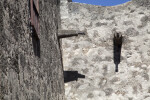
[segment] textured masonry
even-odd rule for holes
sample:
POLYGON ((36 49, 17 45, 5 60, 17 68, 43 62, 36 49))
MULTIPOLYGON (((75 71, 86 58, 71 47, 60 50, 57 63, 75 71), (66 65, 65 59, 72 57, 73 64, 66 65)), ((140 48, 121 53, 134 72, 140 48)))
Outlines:
POLYGON ((63 70, 62 66, 61 55, 58 39, 57 37, 59 20, 59 0, 39 0, 39 6, 40 12, 39 10, 40 26, 39 36, 40 44, 40 57, 34 55, 33 45, 34 45, 32 38, 29 21, 30 22, 29 0, 0 0, 0 100, 64 100, 64 89, 63 70))
POLYGON ((87 30, 87 35, 82 36, 67 38, 62 38, 63 59, 64 69, 71 71, 77 71, 82 74, 86 75, 85 79, 79 79, 76 83, 76 81, 65 84, 65 93, 68 100, 150 100, 150 82, 149 78, 150 74, 150 0, 133 0, 124 4, 116 6, 109 7, 97 6, 92 5, 69 2, 63 1, 61 4, 61 28, 65 30, 87 30), (123 36, 123 40, 121 56, 121 61, 119 65, 119 71, 117 74, 115 71, 115 65, 113 59, 113 37, 114 33, 121 33, 123 36))

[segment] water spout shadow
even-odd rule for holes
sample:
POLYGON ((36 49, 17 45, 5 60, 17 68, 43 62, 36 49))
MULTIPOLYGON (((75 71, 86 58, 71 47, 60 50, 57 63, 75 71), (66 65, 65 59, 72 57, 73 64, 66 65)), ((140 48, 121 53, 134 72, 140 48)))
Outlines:
POLYGON ((73 81, 77 80, 76 81, 79 79, 77 78, 85 78, 85 75, 83 75, 79 73, 77 72, 79 71, 64 71, 64 81, 65 83, 73 81))
POLYGON ((114 48, 113 51, 114 57, 113 55, 114 59, 114 62, 116 66, 115 72, 118 72, 118 66, 120 62, 121 53, 122 41, 123 38, 121 34, 120 33, 116 33, 115 35, 114 33, 113 44, 114 48))
POLYGON ((32 33, 32 41, 33 47, 34 55, 40 58, 40 40, 36 34, 34 33, 32 33))

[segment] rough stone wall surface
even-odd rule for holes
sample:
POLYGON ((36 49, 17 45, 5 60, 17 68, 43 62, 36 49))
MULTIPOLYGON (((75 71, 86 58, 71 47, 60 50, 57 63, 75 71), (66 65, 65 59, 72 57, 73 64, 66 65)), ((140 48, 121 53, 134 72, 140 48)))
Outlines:
POLYGON ((39 11, 40 21, 40 30, 39 34, 40 44, 40 57, 35 56, 33 50, 33 43, 30 29, 29 20, 29 14, 30 16, 29 7, 29 0, 0 0, 0 100, 64 100, 64 85, 62 64, 61 60, 61 56, 58 39, 57 38, 57 33, 59 14, 59 6, 56 2, 60 0, 49 0, 47 1, 43 0, 39 0, 39 5, 40 13, 39 11))
POLYGON ((62 39, 63 59, 64 69, 72 71, 75 70, 82 74, 86 75, 85 79, 79 79, 77 82, 75 81, 65 84, 65 93, 67 100, 150 100, 150 78, 149 80, 150 72, 150 19, 150 10, 149 8, 150 4, 150 0, 133 0, 121 5, 109 7, 105 7, 76 3, 65 3, 68 9, 64 9, 63 3, 62 9, 69 12, 67 12, 61 16, 62 20, 62 29, 79 30, 85 30, 87 31, 86 35, 82 36, 67 38, 62 39), (123 34, 123 42, 121 56, 121 61, 119 65, 119 72, 115 72, 115 65, 113 59, 113 34, 117 32, 123 34))

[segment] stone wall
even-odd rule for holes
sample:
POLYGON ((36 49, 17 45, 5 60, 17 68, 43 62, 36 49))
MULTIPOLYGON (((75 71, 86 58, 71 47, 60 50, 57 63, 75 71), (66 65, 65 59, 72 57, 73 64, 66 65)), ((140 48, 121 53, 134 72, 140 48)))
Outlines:
POLYGON ((86 76, 85 79, 79 79, 77 82, 75 81, 65 84, 65 94, 68 100, 150 100, 150 82, 149 78, 150 74, 150 16, 150 10, 149 8, 150 4, 150 0, 133 0, 121 5, 109 7, 89 5, 88 4, 72 3, 62 3, 61 10, 61 19, 62 24, 61 25, 62 29, 77 30, 85 30, 87 31, 86 35, 82 36, 66 38, 62 39, 63 57, 64 70, 77 71, 86 76), (114 33, 121 33, 123 36, 123 40, 121 56, 121 61, 119 65, 119 72, 115 72, 115 65, 113 59, 113 37, 114 33), (63 9, 66 7, 68 9, 63 9))
POLYGON ((40 48, 40 56, 35 56, 34 51, 34 38, 31 33, 31 27, 29 23, 30 19, 29 0, 1 0, 0 3, 0 60, 0 100, 64 100, 64 86, 62 62, 61 61, 61 56, 57 34, 59 19, 59 0, 49 0, 47 1, 43 0, 39 0, 39 5, 40 13, 39 11, 40 21, 40 25, 39 40, 40 46, 37 48, 40 48))

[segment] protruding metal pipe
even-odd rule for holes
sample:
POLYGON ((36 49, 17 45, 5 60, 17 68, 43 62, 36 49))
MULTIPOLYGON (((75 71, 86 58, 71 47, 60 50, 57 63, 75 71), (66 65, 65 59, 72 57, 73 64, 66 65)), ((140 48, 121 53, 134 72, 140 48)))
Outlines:
POLYGON ((85 35, 85 31, 73 30, 58 30, 58 36, 59 38, 63 38, 75 36, 81 35, 85 35))

